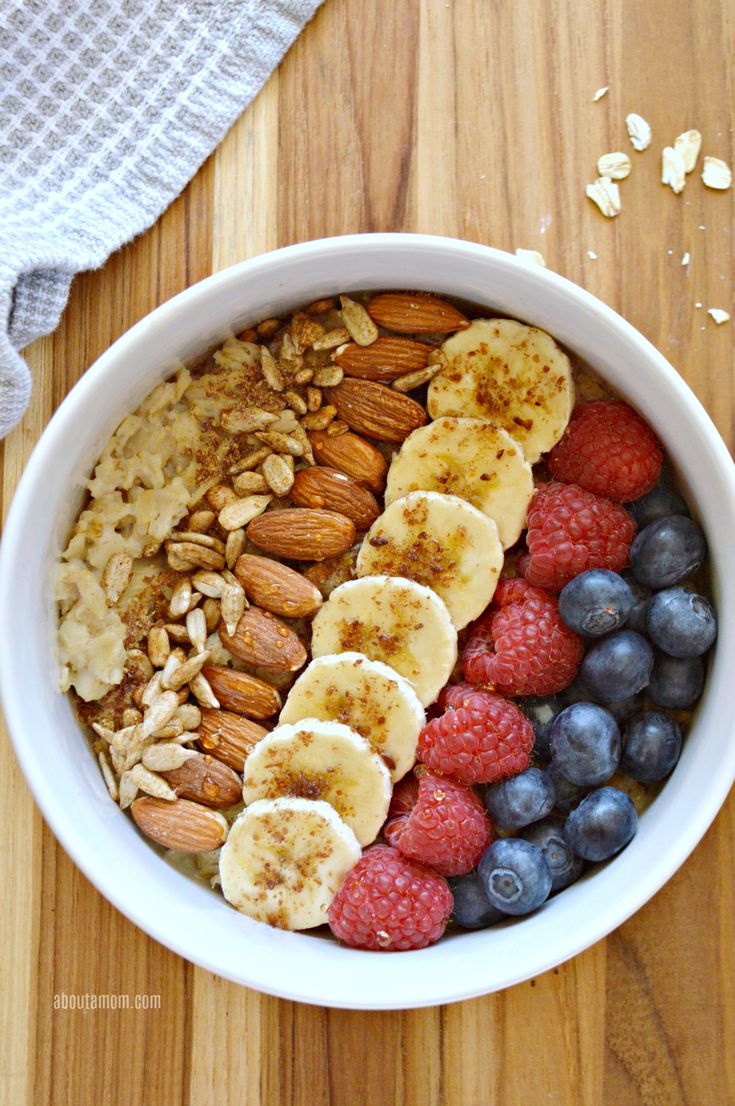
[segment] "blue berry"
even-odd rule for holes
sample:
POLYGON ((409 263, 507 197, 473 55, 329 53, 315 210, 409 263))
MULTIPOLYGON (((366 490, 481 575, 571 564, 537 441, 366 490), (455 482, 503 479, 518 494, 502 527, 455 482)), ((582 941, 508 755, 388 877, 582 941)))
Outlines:
POLYGON ((454 907, 451 917, 456 924, 465 929, 477 929, 484 928, 493 924, 505 917, 503 913, 490 905, 475 871, 466 875, 449 880, 454 900, 454 907))
POLYGON ((673 657, 686 658, 704 654, 714 642, 717 632, 716 614, 707 599, 682 587, 672 587, 659 592, 649 601, 647 612, 647 629, 649 637, 658 648, 673 657))
POLYGON ((590 569, 579 574, 564 587, 559 596, 559 613, 568 627, 580 635, 597 636, 611 632, 622 626, 634 604, 634 597, 629 587, 620 575, 606 569, 590 569))
POLYGON ((549 817, 522 830, 522 837, 538 847, 544 856, 550 869, 552 877, 551 893, 555 892, 568 886, 575 881, 583 871, 584 861, 575 855, 563 837, 564 819, 557 817, 549 817))
POLYGON ((588 688, 578 673, 570 684, 558 694, 563 706, 568 706, 578 702, 590 702, 593 698, 588 688))
POLYGON ((664 480, 660 480, 648 493, 636 500, 627 504, 626 508, 636 523, 639 530, 643 529, 652 522, 665 517, 675 515, 688 515, 689 511, 686 502, 676 489, 664 480))
POLYGON ((551 734, 551 750, 554 766, 570 782, 579 786, 596 786, 606 781, 616 770, 621 754, 621 738, 618 724, 608 711, 600 706, 587 702, 580 702, 565 708, 554 721, 551 734))
POLYGON ((580 674, 595 699, 605 703, 618 702, 636 694, 646 687, 649 681, 653 664, 653 651, 647 641, 638 633, 628 630, 622 630, 592 645, 581 663, 580 674))
POLYGON ((650 588, 640 583, 630 571, 626 571, 623 576, 633 595, 634 603, 626 621, 626 628, 642 634, 646 634, 646 614, 648 601, 653 593, 650 588))
POLYGON ((542 697, 527 697, 517 700, 517 704, 528 718, 534 730, 535 740, 533 751, 534 755, 544 760, 548 759, 550 755, 549 746, 549 736, 553 720, 562 708, 560 700, 555 696, 542 697))
POLYGON ((607 786, 591 792, 567 818, 564 829, 564 838, 577 856, 589 861, 602 861, 618 853, 634 837, 637 827, 637 813, 632 801, 622 790, 607 786))
POLYGON ((478 878, 490 904, 505 914, 517 916, 526 914, 536 909, 547 899, 551 889, 552 877, 548 864, 539 848, 529 842, 519 838, 498 839, 485 851, 478 866, 478 878))
POLYGON ((574 784, 567 780, 552 761, 548 770, 549 775, 554 787, 555 795, 555 809, 560 813, 565 815, 575 808, 588 792, 590 788, 574 784))
POLYGON ((675 766, 680 756, 682 739, 679 725, 671 716, 662 712, 642 711, 631 720, 624 732, 621 768, 631 778, 642 783, 657 782, 667 777, 675 766))
POLYGON ((655 659, 648 691, 649 698, 658 706, 673 709, 683 709, 692 705, 700 698, 703 689, 705 672, 702 657, 682 658, 675 658, 663 653, 657 653, 655 659))
POLYGON ((680 515, 672 515, 652 522, 637 534, 630 548, 630 560, 633 572, 640 582, 655 589, 665 588, 678 583, 698 569, 705 559, 706 547, 702 530, 691 518, 680 515))
POLYGON ((488 786, 485 791, 484 801, 492 822, 501 828, 511 830, 519 829, 543 818, 554 808, 555 794, 552 782, 546 773, 534 766, 508 779, 488 786))

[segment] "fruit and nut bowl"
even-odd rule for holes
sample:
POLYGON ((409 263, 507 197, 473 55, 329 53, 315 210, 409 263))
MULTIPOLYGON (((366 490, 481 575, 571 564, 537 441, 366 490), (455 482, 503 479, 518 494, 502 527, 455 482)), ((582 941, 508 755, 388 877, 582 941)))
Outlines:
POLYGON ((478 929, 525 916, 624 849, 679 757, 718 629, 708 587, 706 540, 649 425, 544 331, 443 296, 409 290, 329 296, 245 329, 169 375, 120 423, 99 457, 55 576, 60 688, 72 695, 111 797, 167 859, 256 921, 294 931, 325 926, 351 947, 388 951, 425 948, 450 929, 478 929))

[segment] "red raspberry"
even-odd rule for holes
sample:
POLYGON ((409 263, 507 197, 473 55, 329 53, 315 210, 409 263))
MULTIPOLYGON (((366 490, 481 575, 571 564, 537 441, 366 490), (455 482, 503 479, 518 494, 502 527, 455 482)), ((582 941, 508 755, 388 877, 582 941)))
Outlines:
POLYGON ((583 654, 582 640, 566 626, 560 617, 556 599, 521 579, 501 581, 496 590, 491 607, 473 626, 464 649, 462 661, 465 677, 472 682, 488 686, 506 695, 528 695, 543 696, 556 693, 566 687, 575 676, 583 654))
POLYGON ((616 401, 594 400, 577 405, 564 435, 547 457, 548 470, 556 480, 576 484, 589 491, 619 503, 631 501, 650 491, 660 475, 662 454, 653 432, 646 422, 629 405, 616 401))
POLYGON ((447 685, 441 692, 436 704, 443 710, 449 708, 458 709, 462 707, 472 707, 478 709, 485 709, 490 707, 498 696, 492 692, 487 691, 468 683, 462 683, 454 685, 447 685))
POLYGON ((398 781, 393 789, 391 800, 388 811, 387 820, 410 813, 415 805, 419 792, 419 781, 414 772, 410 772, 398 781))
POLYGON ((375 845, 365 851, 361 859, 349 873, 329 909, 328 920, 333 934, 352 947, 373 950, 398 951, 423 948, 437 941, 443 934, 453 906, 453 896, 445 879, 425 866, 409 860, 391 846, 375 845))
POLYGON ((573 578, 587 569, 604 568, 617 572, 627 563, 629 547, 635 533, 635 524, 626 511, 620 506, 597 496, 576 485, 552 482, 538 486, 529 506, 526 541, 529 553, 518 559, 518 569, 530 584, 557 593, 573 578))
POLYGON ((417 755, 431 770, 450 776, 465 784, 495 782, 523 771, 528 766, 535 735, 530 722, 515 704, 499 696, 492 696, 492 703, 483 707, 465 706, 448 709, 443 716, 434 719, 424 727, 419 736, 417 755))
POLYGON ((493 837, 492 826, 483 805, 473 790, 453 781, 427 773, 420 778, 418 796, 411 812, 392 819, 387 822, 383 832, 388 843, 397 848, 403 855, 432 867, 442 875, 453 876, 466 874, 474 868, 493 837))

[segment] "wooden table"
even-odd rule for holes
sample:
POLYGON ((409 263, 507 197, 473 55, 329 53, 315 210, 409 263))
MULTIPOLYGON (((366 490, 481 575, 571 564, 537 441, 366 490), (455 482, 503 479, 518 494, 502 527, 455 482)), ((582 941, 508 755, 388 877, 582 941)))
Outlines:
MULTIPOLYGON (((329 0, 255 102, 159 223, 97 272, 77 279, 60 329, 27 350, 34 377, 32 408, 4 445, 6 503, 40 431, 65 393, 101 352, 135 321, 179 290, 222 267, 279 245, 350 231, 406 230, 456 235, 510 250, 520 246, 542 250, 549 265, 612 304, 657 345, 694 387, 729 442, 732 438, 732 324, 717 328, 705 313, 708 306, 731 308, 733 193, 708 192, 694 173, 681 197, 660 186, 660 149, 686 128, 699 127, 705 135, 704 151, 731 160, 735 7, 726 0, 566 0, 329 0), (616 220, 605 220, 583 195, 600 153, 629 149, 634 172, 621 185, 623 212, 616 220), (630 151, 623 118, 634 110, 653 125, 653 145, 644 155, 630 151), (610 91, 597 103, 592 94, 606 84, 610 91)), ((133 927, 88 884, 47 831, 5 741, 0 746, 2 937, 0 945, 0 1101, 11 1106, 207 1106, 229 1102, 260 1106, 718 1106, 735 1102, 735 802, 731 799, 691 859, 651 903, 606 940, 557 970, 500 994, 453 1006, 406 1013, 352 1013, 310 1008, 250 993, 187 964, 133 927), (54 1010, 54 995, 160 994, 160 1010, 54 1010)))

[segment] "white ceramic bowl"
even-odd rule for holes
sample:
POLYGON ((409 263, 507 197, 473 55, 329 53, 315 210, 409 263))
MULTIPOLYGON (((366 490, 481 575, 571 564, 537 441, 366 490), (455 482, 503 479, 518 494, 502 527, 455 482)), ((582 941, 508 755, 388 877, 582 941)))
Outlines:
POLYGON ((7 719, 20 763, 44 816, 65 849, 104 896, 147 933, 188 959, 227 978, 276 995, 323 1005, 370 1009, 415 1007, 464 999, 511 985, 557 965, 606 935, 648 900, 694 849, 723 802, 735 774, 731 689, 735 660, 735 586, 727 565, 735 545, 735 475, 730 457, 702 406, 664 358, 622 318, 588 293, 559 276, 483 246, 444 238, 395 234, 340 237, 286 248, 226 269, 177 296, 136 325, 99 358, 59 408, 31 458, 9 514, 0 561, 0 684, 7 719), (79 502, 81 485, 114 427, 174 365, 255 321, 338 291, 392 287, 447 292, 544 328, 587 361, 650 420, 678 468, 707 532, 720 632, 706 691, 676 771, 642 820, 636 838, 620 856, 560 894, 532 916, 485 931, 456 935, 418 953, 387 955, 350 950, 329 939, 275 930, 238 915, 219 895, 193 883, 164 862, 110 800, 68 700, 54 689, 54 621, 48 576, 79 502))

